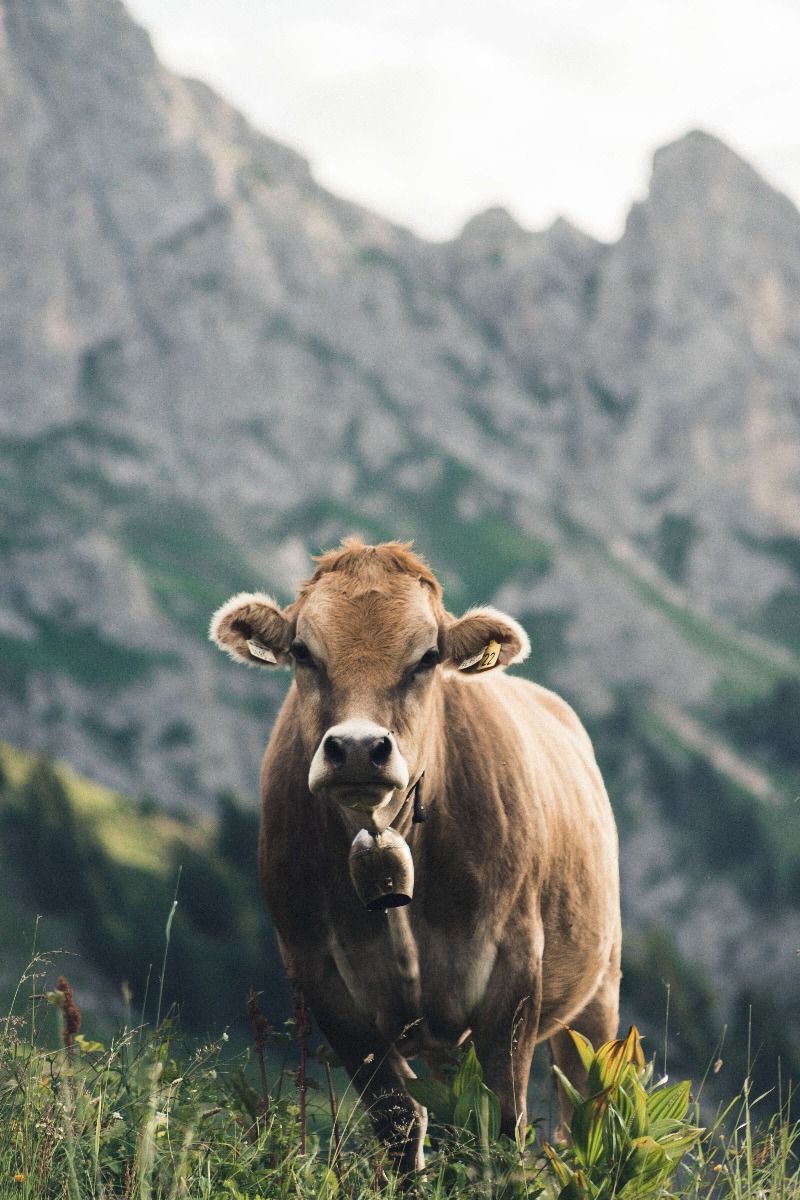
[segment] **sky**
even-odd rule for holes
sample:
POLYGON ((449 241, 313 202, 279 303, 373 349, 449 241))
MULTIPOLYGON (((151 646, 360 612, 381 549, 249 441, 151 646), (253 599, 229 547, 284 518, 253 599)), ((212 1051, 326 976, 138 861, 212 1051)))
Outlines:
POLYGON ((471 215, 501 204, 524 226, 539 230, 561 215, 604 241, 618 238, 631 203, 645 194, 653 150, 697 127, 720 136, 777 187, 800 204, 800 0, 491 0, 271 0, 125 0, 130 13, 149 30, 160 58, 173 70, 205 80, 243 111, 261 130, 305 154, 319 183, 435 240, 455 236, 471 215))

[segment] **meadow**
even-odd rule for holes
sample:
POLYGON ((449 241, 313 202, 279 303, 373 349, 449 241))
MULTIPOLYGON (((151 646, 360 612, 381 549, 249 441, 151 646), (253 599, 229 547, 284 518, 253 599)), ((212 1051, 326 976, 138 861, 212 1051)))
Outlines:
MULTIPOLYGON (((499 1135, 499 1102, 485 1084, 473 1048, 460 1052, 440 1079, 421 1078, 410 1085, 430 1115, 426 1170, 412 1180, 398 1178, 327 1048, 309 1046, 311 1024, 301 1002, 293 1019, 276 1029, 261 1011, 258 992, 246 1000, 251 1037, 248 1047, 230 1052, 228 1032, 209 1042, 183 1035, 175 1011, 161 1019, 161 987, 154 1025, 124 1025, 104 1044, 82 1025, 79 1001, 65 976, 51 990, 42 986, 53 963, 37 955, 26 970, 0 1028, 0 1196, 37 1200, 180 1200, 276 1200, 283 1197, 365 1200, 404 1195, 432 1198, 490 1196, 505 1200, 609 1200, 613 1197, 690 1197, 696 1200, 789 1200, 800 1195, 799 1132, 788 1092, 765 1110, 746 1079, 738 1097, 703 1125, 702 1082, 671 1081, 645 1058, 638 1030, 596 1049, 573 1033, 588 1074, 588 1100, 571 1090, 574 1109, 569 1142, 556 1141, 534 1121, 516 1142, 499 1135)), ((171 912, 165 930, 165 961, 171 932, 171 912)))

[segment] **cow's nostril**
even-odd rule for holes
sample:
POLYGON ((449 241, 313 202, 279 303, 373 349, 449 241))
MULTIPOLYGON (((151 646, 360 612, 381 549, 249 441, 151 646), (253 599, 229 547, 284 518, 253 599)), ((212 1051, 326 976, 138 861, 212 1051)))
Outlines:
POLYGON ((373 741, 370 753, 371 760, 374 766, 379 767, 383 766, 387 763, 392 751, 392 744, 391 740, 387 735, 373 741))
POLYGON ((344 765, 347 756, 345 746, 342 739, 333 735, 329 735, 324 742, 323 748, 326 759, 335 767, 340 767, 344 765))

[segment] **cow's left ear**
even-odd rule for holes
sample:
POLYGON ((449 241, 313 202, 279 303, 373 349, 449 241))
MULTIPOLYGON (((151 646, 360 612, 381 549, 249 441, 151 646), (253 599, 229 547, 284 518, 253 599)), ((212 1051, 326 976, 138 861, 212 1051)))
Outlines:
POLYGON ((442 639, 442 661, 466 674, 478 674, 496 667, 502 667, 525 660, 530 652, 529 638, 519 623, 509 616, 494 608, 488 606, 470 609, 464 616, 444 628, 442 639))
POLYGON ((464 674, 480 674, 484 671, 492 671, 494 667, 505 667, 528 658, 530 646, 527 633, 515 619, 488 605, 480 608, 472 608, 460 618, 445 626, 441 638, 440 651, 444 664, 456 668, 464 674))
POLYGON ((290 666, 292 661, 288 651, 293 635, 294 624, 286 610, 282 610, 272 598, 262 593, 240 593, 233 597, 214 613, 209 630, 210 639, 235 660, 253 666, 290 666))

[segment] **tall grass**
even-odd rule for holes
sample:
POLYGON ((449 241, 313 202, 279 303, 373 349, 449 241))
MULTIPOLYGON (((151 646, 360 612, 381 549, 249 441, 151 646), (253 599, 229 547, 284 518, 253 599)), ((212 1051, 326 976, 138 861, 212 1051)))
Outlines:
MULTIPOLYGON (((289 1046, 294 1030, 261 1026, 262 1064, 252 1049, 232 1053, 226 1034, 205 1044, 184 1040, 173 1013, 154 1027, 123 1028, 106 1046, 66 1025, 63 989, 43 987, 44 962, 37 956, 26 973, 13 1010, 0 1023, 0 1200, 117 1200, 277 1200, 345 1197, 355 1200, 399 1196, 404 1186, 391 1172, 349 1087, 337 1097, 328 1053, 307 1080, 309 1109, 305 1145, 295 1071, 277 1068, 280 1048, 289 1046)), ((702 1133, 688 1083, 654 1082, 634 1030, 626 1039, 595 1050, 582 1043, 594 1098, 578 1104, 571 1145, 543 1145, 531 1127, 517 1143, 498 1136, 494 1097, 484 1085, 474 1053, 465 1055, 439 1094, 445 1117, 433 1110, 436 1144, 427 1148, 427 1169, 414 1184, 417 1196, 434 1200, 491 1194, 504 1198, 542 1197, 546 1200, 678 1196, 701 1200, 800 1200, 798 1126, 791 1115, 790 1097, 784 1097, 778 1114, 760 1123, 761 1100, 745 1082, 739 1097, 702 1133)))

